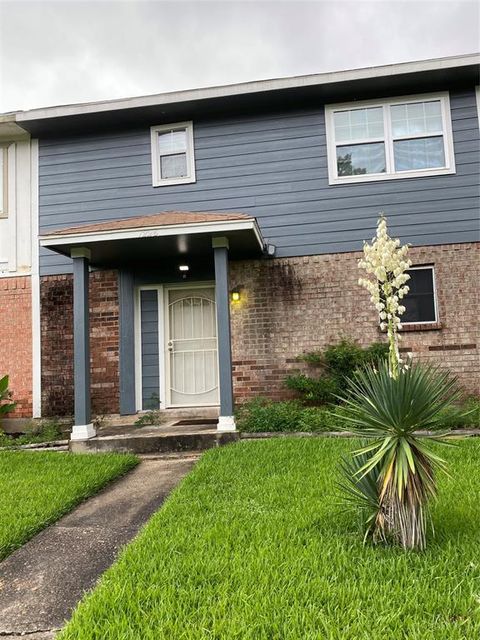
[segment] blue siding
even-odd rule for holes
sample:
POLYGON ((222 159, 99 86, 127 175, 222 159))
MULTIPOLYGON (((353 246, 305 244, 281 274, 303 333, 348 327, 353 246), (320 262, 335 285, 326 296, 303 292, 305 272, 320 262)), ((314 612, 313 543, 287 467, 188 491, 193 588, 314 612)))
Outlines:
POLYGON ((159 346, 158 323, 158 303, 156 290, 141 290, 140 295, 141 324, 142 394, 142 408, 150 410, 159 408, 159 346))
MULTIPOLYGON (((450 94, 457 174, 451 175, 333 186, 328 184, 325 128, 323 108, 293 111, 277 114, 194 122, 195 153, 197 182, 193 184, 152 188, 151 183, 150 137, 149 128, 108 135, 96 135, 40 141, 40 228, 44 232, 61 227, 158 212, 164 210, 217 211, 242 211, 257 217, 265 237, 277 246, 277 256, 295 256, 347 251, 361 248, 363 240, 371 237, 379 211, 386 211, 393 234, 415 245, 466 242, 478 238, 479 186, 479 130, 474 89, 450 94)), ((47 250, 41 250, 41 273, 47 274, 71 271, 70 261, 47 250)))

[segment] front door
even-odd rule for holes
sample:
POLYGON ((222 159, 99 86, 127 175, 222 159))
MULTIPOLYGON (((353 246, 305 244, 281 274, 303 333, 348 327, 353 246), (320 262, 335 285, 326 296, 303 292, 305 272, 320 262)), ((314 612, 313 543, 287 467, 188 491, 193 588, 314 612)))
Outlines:
POLYGON ((167 406, 187 406, 218 405, 219 399, 216 309, 214 287, 171 287, 166 289, 165 304, 166 358, 167 406))

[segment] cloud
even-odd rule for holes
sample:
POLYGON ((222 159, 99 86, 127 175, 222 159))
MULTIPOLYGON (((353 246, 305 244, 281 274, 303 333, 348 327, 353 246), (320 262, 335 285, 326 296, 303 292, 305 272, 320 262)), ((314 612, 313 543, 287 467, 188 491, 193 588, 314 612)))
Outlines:
POLYGON ((288 2, 187 1, 165 2, 79 2, 75 1, 47 2, 0 1, 0 107, 1 111, 154 93, 170 90, 373 65, 472 52, 479 48, 479 5, 474 1, 444 1, 440 0, 408 1, 343 0, 308 2, 292 0, 288 2))

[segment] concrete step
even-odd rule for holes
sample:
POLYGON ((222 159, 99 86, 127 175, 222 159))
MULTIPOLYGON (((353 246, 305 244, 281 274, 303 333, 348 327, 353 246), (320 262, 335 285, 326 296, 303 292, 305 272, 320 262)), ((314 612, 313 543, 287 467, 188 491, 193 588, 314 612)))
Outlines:
POLYGON ((218 432, 213 429, 205 430, 170 433, 129 433, 105 436, 97 436, 88 440, 76 441, 70 441, 69 445, 70 451, 77 453, 100 452, 115 452, 147 454, 203 451, 208 449, 232 443, 239 439, 239 434, 235 432, 218 432))
MULTIPOLYGON (((178 420, 190 418, 196 419, 201 418, 205 418, 214 419, 219 417, 219 407, 203 407, 201 408, 171 408, 158 411, 158 414, 161 419, 162 424, 178 420)), ((105 424, 111 427, 130 425, 134 425, 136 421, 143 415, 148 412, 143 411, 133 415, 125 416, 118 414, 110 414, 102 417, 105 424)))

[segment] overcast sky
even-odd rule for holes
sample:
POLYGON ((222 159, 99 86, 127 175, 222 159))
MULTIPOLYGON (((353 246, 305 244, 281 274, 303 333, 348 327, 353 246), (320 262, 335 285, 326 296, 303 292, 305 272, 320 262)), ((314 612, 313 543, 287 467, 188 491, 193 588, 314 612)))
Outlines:
POLYGON ((475 52, 480 49, 479 2, 475 0, 392 0, 242 1, 111 1, 80 2, 76 0, 46 1, 0 1, 0 111, 148 94, 172 90, 292 75, 312 73, 475 52))

